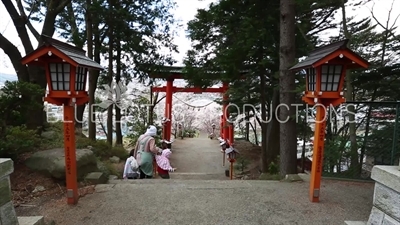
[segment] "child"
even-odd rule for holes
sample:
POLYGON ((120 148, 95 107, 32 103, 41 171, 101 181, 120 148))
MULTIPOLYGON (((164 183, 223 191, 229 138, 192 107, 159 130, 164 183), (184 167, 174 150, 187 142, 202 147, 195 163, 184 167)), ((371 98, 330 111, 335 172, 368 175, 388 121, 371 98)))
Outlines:
POLYGON ((130 156, 126 161, 123 174, 123 179, 137 179, 139 176, 140 175, 138 167, 134 169, 133 167, 132 169, 132 161, 136 162, 136 158, 135 160, 134 155, 135 150, 131 150, 129 156, 130 156))
POLYGON ((161 155, 156 155, 155 157, 157 164, 157 171, 160 177, 164 179, 170 179, 169 172, 173 172, 177 169, 172 167, 170 164, 169 158, 172 153, 170 149, 167 148, 167 144, 168 143, 164 142, 162 144, 162 150, 163 148, 161 155))

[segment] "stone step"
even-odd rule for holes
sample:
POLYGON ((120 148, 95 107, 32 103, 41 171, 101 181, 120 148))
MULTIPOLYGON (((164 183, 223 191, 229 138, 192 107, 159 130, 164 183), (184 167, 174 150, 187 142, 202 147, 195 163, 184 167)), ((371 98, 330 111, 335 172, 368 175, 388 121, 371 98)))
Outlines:
MULTIPOLYGON (((190 179, 192 180, 178 179, 146 179, 126 180, 118 179, 116 180, 110 180, 108 184, 104 184, 107 186, 112 187, 116 184, 129 184, 148 185, 152 185, 156 184, 161 186, 164 185, 173 187, 174 186, 180 186, 185 185, 183 186, 200 187, 216 186, 225 187, 230 187, 241 186, 243 185, 248 187, 252 185, 257 185, 261 184, 279 182, 274 180, 231 180, 227 179, 223 180, 198 180, 190 179)), ((103 185, 97 185, 96 188, 100 186, 103 185)))
POLYGON ((367 221, 345 221, 345 225, 367 225, 367 221))
POLYGON ((19 225, 45 225, 44 217, 42 216, 24 216, 22 217, 18 217, 18 219, 19 225))
MULTIPOLYGON (((226 177, 225 174, 217 173, 178 173, 174 172, 176 173, 170 173, 170 179, 173 180, 229 180, 229 177, 226 177)), ((158 183, 160 179, 161 180, 169 180, 167 179, 163 179, 157 175, 155 179, 146 179, 128 180, 126 181, 142 182, 146 182, 150 180, 157 180, 158 183)), ((109 179, 108 183, 118 183, 124 180, 118 179, 109 179)))
POLYGON ((226 174, 216 173, 170 173, 170 174, 171 179, 175 179, 194 180, 225 180, 230 179, 224 175, 226 174))

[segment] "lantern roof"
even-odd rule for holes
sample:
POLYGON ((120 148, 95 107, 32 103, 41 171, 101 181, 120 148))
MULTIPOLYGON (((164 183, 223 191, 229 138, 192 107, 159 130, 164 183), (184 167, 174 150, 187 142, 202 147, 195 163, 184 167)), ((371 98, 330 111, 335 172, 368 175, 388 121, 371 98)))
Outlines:
POLYGON ((229 148, 225 150, 225 153, 228 154, 232 152, 234 152, 238 153, 240 152, 236 149, 232 147, 229 148))
POLYGON ((333 59, 341 54, 348 59, 352 60, 352 67, 361 67, 366 68, 370 65, 368 62, 356 53, 349 49, 347 46, 349 39, 339 41, 323 46, 319 47, 312 51, 310 53, 308 57, 291 68, 289 70, 298 70, 303 69, 309 67, 316 67, 333 59))
POLYGON ((43 42, 43 44, 33 51, 21 59, 22 64, 28 64, 36 60, 40 57, 46 55, 51 51, 51 53, 74 66, 86 67, 101 70, 104 68, 98 63, 86 56, 86 52, 82 49, 64 42, 57 40, 45 35, 41 35, 41 39, 43 42))

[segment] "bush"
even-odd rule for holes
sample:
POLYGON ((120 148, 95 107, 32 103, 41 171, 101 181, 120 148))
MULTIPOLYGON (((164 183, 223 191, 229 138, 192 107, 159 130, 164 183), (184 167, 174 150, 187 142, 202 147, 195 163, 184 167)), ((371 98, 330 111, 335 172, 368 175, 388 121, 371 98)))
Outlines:
POLYGON ((8 157, 13 159, 17 159, 20 154, 23 153, 34 150, 39 147, 40 143, 40 139, 36 132, 37 131, 27 129, 26 126, 16 126, 12 127, 8 127, 3 137, 0 142, 0 157, 8 157))
POLYGON ((106 141, 100 140, 94 141, 87 138, 81 137, 77 137, 76 146, 77 149, 82 148, 86 148, 89 146, 93 147, 91 149, 95 155, 96 156, 101 159, 107 159, 113 156, 118 156, 121 160, 125 160, 127 157, 128 159, 129 154, 127 150, 120 146, 113 147, 109 145, 106 141))
POLYGON ((52 138, 42 138, 41 140, 41 144, 40 148, 43 149, 63 148, 64 148, 64 141, 63 128, 63 124, 62 122, 59 122, 55 123, 50 123, 48 124, 46 130, 43 132, 54 132, 54 136, 53 134, 52 138))
POLYGON ((247 168, 250 162, 249 160, 242 156, 239 156, 236 161, 235 168, 236 170, 240 171, 241 174, 243 174, 247 168))
POLYGON ((279 168, 278 164, 276 164, 273 162, 271 162, 268 168, 268 170, 271 175, 275 175, 279 173, 279 168))
POLYGON ((111 154, 110 152, 111 156, 109 157, 115 156, 119 157, 121 160, 125 160, 129 157, 129 153, 126 149, 121 146, 116 146, 111 149, 111 154))

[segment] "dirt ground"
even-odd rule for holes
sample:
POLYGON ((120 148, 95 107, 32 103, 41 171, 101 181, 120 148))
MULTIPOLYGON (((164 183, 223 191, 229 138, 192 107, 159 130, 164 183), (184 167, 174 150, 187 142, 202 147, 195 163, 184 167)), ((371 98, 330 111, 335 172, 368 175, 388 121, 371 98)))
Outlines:
MULTIPOLYGON (((42 215, 46 212, 42 210, 44 205, 49 202, 53 204, 65 204, 66 200, 65 198, 66 190, 65 181, 56 180, 33 171, 24 165, 24 161, 32 154, 27 154, 21 155, 19 160, 14 162, 14 171, 10 177, 14 206, 18 216, 27 216, 42 215), (38 187, 42 187, 42 189, 38 189, 38 187)), ((88 194, 94 193, 94 185, 91 185, 84 182, 79 182, 79 196, 83 197, 88 194)), ((115 170, 119 171, 123 169, 124 161, 118 164, 114 164, 115 170)))
POLYGON ((235 147, 239 152, 241 157, 243 157, 250 162, 249 163, 244 171, 244 174, 239 175, 238 173, 236 176, 239 180, 244 175, 248 176, 247 177, 246 179, 258 179, 260 175, 259 168, 260 159, 261 151, 261 147, 251 143, 243 140, 240 140, 235 142, 235 147))

